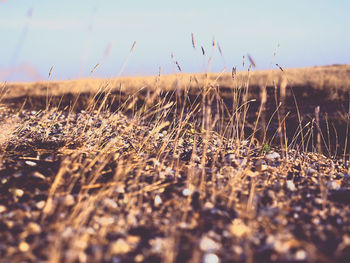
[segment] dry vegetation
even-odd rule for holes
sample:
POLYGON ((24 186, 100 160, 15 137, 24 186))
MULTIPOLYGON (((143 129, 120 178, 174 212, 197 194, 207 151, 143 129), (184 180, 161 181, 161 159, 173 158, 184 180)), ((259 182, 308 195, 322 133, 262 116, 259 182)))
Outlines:
MULTIPOLYGON (((213 84, 223 87, 232 87, 232 73, 223 72, 221 73, 191 74, 182 73, 169 75, 162 75, 159 79, 153 76, 145 77, 123 77, 110 80, 91 78, 87 79, 60 81, 52 81, 32 83, 7 83, 5 91, 6 91, 5 98, 10 98, 27 95, 33 96, 38 95, 46 95, 47 87, 49 85, 49 95, 53 96, 57 96, 68 93, 75 93, 96 92, 102 87, 107 85, 113 90, 128 92, 133 92, 143 87, 150 89, 161 87, 163 89, 170 90, 176 88, 180 89, 201 87, 205 85, 208 80, 213 84)), ((274 86, 273 80, 279 84, 287 74, 288 78, 288 84, 291 86, 309 86, 318 89, 331 88, 335 90, 341 90, 350 91, 350 65, 334 65, 332 66, 327 66, 307 68, 287 69, 283 72, 279 69, 274 70, 256 71, 250 72, 250 85, 255 86, 274 86)), ((244 82, 248 75, 247 71, 237 72, 237 78, 241 80, 240 83, 244 82)))
MULTIPOLYGON (((292 98, 291 87, 303 87, 303 93, 333 89, 346 94, 349 90, 350 66, 333 66, 308 69, 193 75, 184 74, 143 78, 124 78, 113 80, 87 80, 25 84, 4 84, 1 112, 0 190, 0 262, 7 262, 218 262, 346 262, 350 255, 350 178, 348 150, 344 146, 338 155, 332 153, 330 133, 322 133, 319 113, 314 114, 311 121, 303 121, 297 103, 293 105, 296 122, 295 131, 289 136, 286 121, 289 114, 288 107, 282 107, 292 98), (63 95, 69 92, 76 93, 67 104, 63 95), (38 97, 35 110, 29 102, 34 96, 38 97), (269 135, 269 125, 273 131, 276 142, 269 135), (249 111, 257 103, 254 115, 249 111), (329 151, 322 155, 323 146, 329 151), (89 95, 80 100, 88 90, 89 95), (272 87, 272 96, 267 90, 272 87)), ((349 111, 339 110, 345 124, 346 129, 349 125, 349 111)), ((338 144, 347 145, 348 129, 338 144)), ((332 99, 339 101, 339 94, 332 99)))

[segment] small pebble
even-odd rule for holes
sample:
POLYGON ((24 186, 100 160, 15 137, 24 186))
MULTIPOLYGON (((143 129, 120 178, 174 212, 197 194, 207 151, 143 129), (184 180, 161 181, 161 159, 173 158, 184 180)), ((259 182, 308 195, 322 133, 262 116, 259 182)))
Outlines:
POLYGON ((261 172, 267 170, 267 165, 265 161, 260 159, 260 161, 259 159, 256 163, 256 167, 255 167, 257 171, 261 172))
POLYGON ((337 224, 340 225, 344 222, 343 221, 342 218, 337 218, 336 221, 337 224))
POLYGON ((306 252, 303 250, 299 249, 295 254, 295 259, 298 261, 302 261, 306 260, 307 256, 306 252))
POLYGON ((182 193, 184 196, 188 196, 192 194, 192 191, 190 189, 186 188, 184 189, 183 189, 182 193))
POLYGON ((37 234, 41 232, 41 228, 40 225, 34 222, 30 222, 27 226, 28 230, 29 233, 33 234, 37 234))
POLYGON ((312 223, 316 225, 320 224, 321 221, 319 217, 316 217, 312 219, 312 223))
POLYGON ((275 160, 280 158, 280 154, 277 153, 277 152, 273 152, 265 155, 265 159, 269 161, 275 161, 275 160))
POLYGON ((311 168, 306 168, 304 171, 306 175, 312 175, 317 173, 317 171, 315 169, 311 168))
POLYGON ((75 204, 75 200, 73 195, 69 194, 65 196, 64 201, 64 205, 67 206, 71 206, 75 204))
POLYGON ((128 237, 127 235, 127 243, 133 246, 133 247, 137 245, 140 241, 141 237, 140 239, 140 236, 133 235, 129 235, 128 237))
POLYGON ((25 161, 25 165, 26 164, 29 166, 33 167, 37 165, 38 164, 32 161, 25 161))
POLYGON ((234 253, 238 255, 242 255, 244 251, 243 250, 241 246, 233 246, 233 249, 234 253))
POLYGON ((208 252, 212 252, 216 251, 220 249, 220 244, 215 241, 212 239, 206 236, 205 236, 201 238, 199 246, 202 251, 208 252))
POLYGON ((152 251, 156 253, 162 253, 160 252, 164 251, 165 245, 165 240, 161 238, 157 237, 157 238, 150 240, 149 242, 152 248, 152 251))
POLYGON ((134 259, 135 259, 135 262, 140 262, 144 261, 144 256, 141 254, 137 254, 134 259))
POLYGON ((119 206, 118 205, 113 199, 109 198, 105 198, 103 202, 105 206, 109 208, 110 209, 115 209, 119 206))
POLYGON ((21 189, 15 189, 14 192, 15 196, 20 197, 22 197, 24 193, 25 192, 21 189))
POLYGON ((36 171, 31 175, 34 177, 38 179, 45 180, 46 180, 46 177, 44 175, 37 171, 36 171))
POLYGON ((214 208, 214 204, 208 201, 204 204, 204 208, 209 210, 214 208))
POLYGON ((240 238, 241 237, 242 237, 249 234, 251 231, 251 229, 240 219, 234 219, 232 223, 229 228, 230 232, 234 235, 240 238))
POLYGON ((0 206, 0 213, 5 212, 7 209, 5 206, 1 205, 0 206))
POLYGON ((340 189, 340 185, 336 182, 332 181, 328 181, 326 184, 326 187, 331 190, 336 190, 340 189))
POLYGON ((203 258, 203 263, 219 263, 220 261, 217 255, 212 253, 206 253, 203 258))
POLYGON ((26 241, 21 241, 19 245, 19 250, 22 252, 27 252, 29 250, 29 246, 28 243, 24 242, 26 241))
POLYGON ((287 179, 286 184, 287 189, 289 189, 291 191, 296 191, 297 189, 294 183, 292 182, 294 181, 288 180, 287 179))
POLYGON ((8 179, 6 178, 2 178, 1 180, 1 184, 6 184, 8 181, 8 179))
POLYGON ((107 216, 102 216, 97 218, 96 221, 102 226, 108 226, 114 223, 115 221, 113 217, 111 216, 109 216, 105 215, 107 216))
POLYGON ((131 248, 127 242, 123 239, 118 239, 117 241, 113 242, 110 246, 110 253, 115 254, 124 254, 128 253, 131 249, 131 248))
POLYGON ((20 178, 25 176, 24 173, 20 172, 15 172, 13 175, 14 178, 20 178))
POLYGON ((116 187, 114 191, 117 193, 121 193, 119 194, 125 193, 125 187, 121 185, 120 185, 116 187))
POLYGON ((41 200, 43 201, 40 201, 36 203, 36 206, 39 210, 43 209, 45 205, 45 201, 41 200))
POLYGON ((162 200, 160 196, 158 195, 157 194, 154 200, 154 205, 157 207, 162 204, 162 200))

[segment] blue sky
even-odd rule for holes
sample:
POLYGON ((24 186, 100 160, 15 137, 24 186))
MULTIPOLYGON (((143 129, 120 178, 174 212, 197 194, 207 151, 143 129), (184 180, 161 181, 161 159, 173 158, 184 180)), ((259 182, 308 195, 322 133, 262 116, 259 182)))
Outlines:
POLYGON ((227 1, 183 0, 172 1, 148 0, 111 1, 75 0, 46 1, 42 0, 28 0, 24 1, 2 0, 0 4, 0 33, 1 37, 0 62, 0 81, 19 81, 46 80, 51 66, 53 66, 51 79, 71 79, 88 76, 96 64, 100 63, 92 75, 94 77, 114 77, 119 74, 124 62, 128 61, 121 75, 157 75, 160 66, 163 74, 176 72, 171 56, 172 52, 184 72, 199 72, 207 70, 209 57, 213 56, 210 72, 222 71, 225 67, 229 70, 236 65, 242 70, 242 55, 252 54, 258 69, 269 69, 272 60, 285 68, 350 63, 350 36, 348 28, 350 24, 350 0, 296 0, 292 1, 274 0, 227 1), (211 45, 214 36, 219 43, 224 54, 221 58, 217 48, 213 49, 211 45), (194 33, 197 49, 192 48, 191 33, 194 33), (130 48, 135 40, 137 42, 134 51, 128 59, 130 48), (204 47, 207 56, 202 56, 200 46, 204 47), (276 58, 272 57, 279 43, 276 58))

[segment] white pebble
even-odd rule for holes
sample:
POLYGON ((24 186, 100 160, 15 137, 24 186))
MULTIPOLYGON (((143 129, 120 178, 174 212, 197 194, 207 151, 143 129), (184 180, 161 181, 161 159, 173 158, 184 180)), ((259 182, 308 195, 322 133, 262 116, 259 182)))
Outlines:
POLYGON ((212 253, 208 253, 204 255, 203 259, 203 263, 219 263, 220 261, 217 255, 212 253))
POLYGON ((294 183, 292 182, 294 181, 288 180, 287 180, 286 184, 287 188, 291 191, 293 191, 297 190, 297 189, 294 183))
POLYGON ((338 190, 340 187, 341 186, 337 183, 333 181, 328 181, 326 184, 327 188, 331 190, 338 190))
POLYGON ((204 208, 209 210, 214 208, 214 204, 208 201, 204 204, 204 208))
POLYGON ((40 201, 36 203, 36 206, 39 210, 43 209, 45 205, 45 201, 41 200, 43 201, 40 201))
POLYGON ((0 206, 0 213, 5 212, 7 209, 5 206, 1 205, 0 206))
POLYGON ((25 162, 28 166, 32 166, 33 167, 37 165, 38 164, 32 161, 25 161, 25 162))
POLYGON ((265 159, 269 161, 273 161, 280 158, 280 154, 277 153, 277 152, 273 152, 265 155, 265 159))
POLYGON ((70 195, 65 196, 64 201, 64 205, 67 206, 71 206, 75 204, 75 201, 74 196, 69 194, 70 195))
POLYGON ((104 205, 110 209, 116 209, 118 206, 116 202, 112 199, 111 198, 107 198, 103 200, 104 204, 104 205))
POLYGON ((154 200, 154 205, 157 207, 162 204, 162 200, 160 196, 158 195, 157 194, 154 200))
POLYGON ((186 188, 182 191, 182 193, 184 196, 188 196, 192 194, 192 191, 190 189, 186 188))
POLYGON ((229 227, 230 232, 234 235, 239 238, 249 235, 251 233, 251 229, 240 219, 236 218, 238 219, 234 219, 229 227))
POLYGON ((215 241, 208 237, 204 236, 201 240, 199 245, 201 250, 204 251, 208 252, 212 252, 216 251, 220 249, 220 245, 215 241))
POLYGON ((150 240, 149 242, 152 248, 151 248, 153 252, 158 253, 160 253, 164 251, 165 244, 165 240, 161 238, 157 237, 157 238, 150 240))
POLYGON ((307 256, 306 252, 305 251, 300 249, 301 250, 298 250, 295 254, 295 259, 298 261, 302 261, 306 260, 307 256))
POLYGON ((24 193, 25 192, 21 189, 16 189, 15 188, 14 193, 17 197, 22 197, 24 193))
POLYGON ((120 194, 125 193, 125 191, 124 186, 120 185, 116 187, 114 191, 115 191, 115 192, 120 194))

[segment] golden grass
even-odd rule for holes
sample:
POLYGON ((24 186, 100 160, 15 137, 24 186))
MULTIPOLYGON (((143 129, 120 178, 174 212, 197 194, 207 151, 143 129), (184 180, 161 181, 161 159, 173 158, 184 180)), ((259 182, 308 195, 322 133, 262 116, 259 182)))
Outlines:
MULTIPOLYGON (((209 80, 212 85, 216 85, 222 87, 232 87, 232 73, 226 72, 220 73, 199 73, 195 74, 185 73, 162 75, 160 77, 148 76, 124 77, 106 80, 108 79, 89 78, 85 79, 58 81, 47 81, 31 83, 7 83, 5 87, 6 91, 5 98, 11 98, 29 95, 29 96, 46 95, 47 91, 49 96, 54 96, 69 93, 82 93, 87 92, 96 93, 102 86, 107 86, 113 90, 119 90, 132 93, 144 86, 153 90, 155 84, 165 90, 180 89, 185 89, 185 87, 204 87, 209 80)), ((250 86, 274 86, 274 82, 278 85, 284 81, 286 75, 289 87, 298 86, 306 86, 314 88, 329 88, 339 90, 350 90, 350 65, 335 65, 333 66, 324 66, 305 68, 297 68, 283 69, 283 73, 280 69, 255 71, 250 72, 249 83, 250 86)), ((237 72, 238 81, 243 82, 247 77, 247 71, 237 72)))

